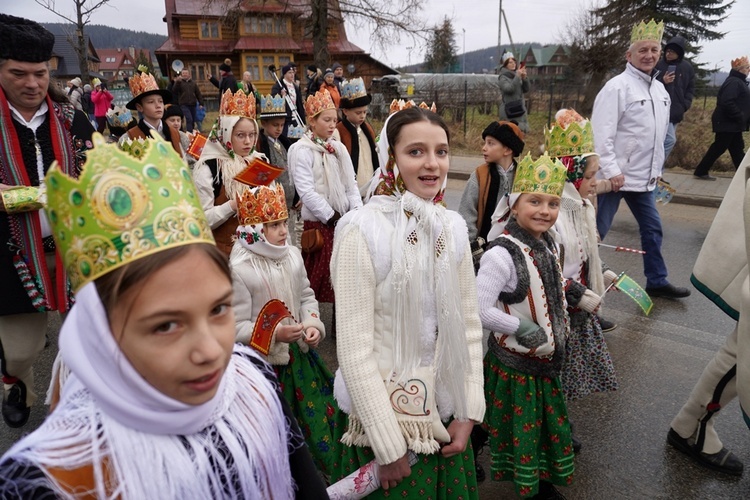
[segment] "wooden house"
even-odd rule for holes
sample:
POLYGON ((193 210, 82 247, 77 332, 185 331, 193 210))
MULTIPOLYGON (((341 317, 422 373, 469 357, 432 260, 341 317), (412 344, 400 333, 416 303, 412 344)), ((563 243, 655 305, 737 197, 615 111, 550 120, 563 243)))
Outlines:
MULTIPOLYGON (((164 74, 174 77, 173 62, 178 59, 191 73, 193 79, 198 83, 205 98, 218 98, 218 89, 208 81, 209 74, 219 78, 219 65, 229 57, 234 76, 240 81, 245 71, 249 71, 254 85, 262 93, 269 93, 276 80, 267 69, 271 64, 279 68, 292 61, 296 63, 303 88, 306 83, 305 68, 314 62, 312 35, 308 27, 311 12, 309 0, 273 0, 245 2, 238 12, 227 13, 226 2, 218 1, 206 5, 206 0, 165 0, 168 39, 155 53, 164 74)), ((396 73, 393 69, 376 60, 348 40, 344 23, 330 16, 328 34, 331 63, 337 61, 345 67, 345 77, 363 77, 368 85, 373 77, 396 73)))

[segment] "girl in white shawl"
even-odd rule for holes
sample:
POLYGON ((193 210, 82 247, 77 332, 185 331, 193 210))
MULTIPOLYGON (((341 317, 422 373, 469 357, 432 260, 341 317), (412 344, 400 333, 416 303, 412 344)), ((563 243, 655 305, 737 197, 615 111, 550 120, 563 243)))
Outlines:
POLYGON ((394 496, 410 496, 423 489, 426 497, 443 498, 446 492, 439 484, 449 484, 457 497, 477 498, 473 456, 468 441, 473 424, 482 420, 485 408, 483 389, 481 331, 477 305, 475 280, 465 221, 456 213, 445 209, 441 202, 449 164, 448 129, 440 117, 431 111, 413 107, 390 116, 385 135, 388 158, 373 197, 363 208, 345 215, 337 226, 331 272, 337 299, 337 351, 340 368, 335 381, 335 395, 341 409, 349 414, 348 429, 342 440, 358 453, 356 459, 343 462, 342 476, 374 457, 378 461, 381 484, 394 496), (408 450, 418 454, 417 463, 409 467, 408 450))
POLYGON ((231 276, 226 258, 213 244, 208 224, 200 208, 187 168, 177 154, 162 140, 149 141, 147 148, 158 148, 162 156, 149 155, 147 164, 125 158, 100 137, 81 174, 81 184, 62 175, 54 165, 47 174, 48 210, 55 238, 76 294, 76 302, 60 332, 60 352, 67 371, 60 402, 41 427, 14 445, 0 460, 0 499, 56 498, 104 498, 138 499, 234 498, 278 499, 301 498, 328 498, 288 407, 281 397, 272 370, 251 349, 234 344, 231 276), (92 221, 95 214, 104 219, 101 193, 120 194, 145 177, 161 180, 161 188, 140 191, 155 198, 116 205, 120 216, 136 215, 125 228, 92 221), (99 248, 76 246, 83 237, 101 242, 119 240, 125 248, 108 250, 106 259, 87 266, 99 248), (79 187, 84 194, 78 207, 71 208, 67 193, 79 187), (157 223, 180 215, 186 224, 171 225, 168 231, 157 223), (89 218, 70 215, 70 210, 88 214, 89 218), (67 217, 76 217, 80 224, 67 224, 67 217), (112 160, 118 160, 118 169, 111 168, 112 160), (131 253, 133 247, 147 250, 131 253))

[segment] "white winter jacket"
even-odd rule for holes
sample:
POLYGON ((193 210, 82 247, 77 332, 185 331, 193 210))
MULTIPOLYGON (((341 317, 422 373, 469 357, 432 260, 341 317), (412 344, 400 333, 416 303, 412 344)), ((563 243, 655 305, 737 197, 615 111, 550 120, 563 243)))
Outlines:
POLYGON ((657 180, 662 174, 664 159, 664 141, 667 131, 671 101, 669 96, 662 83, 628 63, 624 72, 608 81, 596 97, 591 120, 594 130, 595 151, 600 155, 600 165, 599 178, 608 179, 621 174, 625 176, 623 191, 642 192, 654 190, 657 180))

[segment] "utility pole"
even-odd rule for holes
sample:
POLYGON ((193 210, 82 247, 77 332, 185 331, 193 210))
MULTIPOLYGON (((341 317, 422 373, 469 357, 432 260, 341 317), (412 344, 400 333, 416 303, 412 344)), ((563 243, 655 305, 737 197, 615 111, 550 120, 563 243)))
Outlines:
POLYGON ((497 62, 498 60, 498 65, 501 64, 502 58, 501 32, 502 28, 503 11, 502 6, 502 0, 499 0, 499 8, 498 31, 498 40, 497 45, 498 55, 497 62))
POLYGON ((463 45, 462 66, 462 73, 464 74, 466 73, 465 68, 466 53, 465 44, 465 38, 466 32, 465 28, 462 28, 463 34, 463 45))

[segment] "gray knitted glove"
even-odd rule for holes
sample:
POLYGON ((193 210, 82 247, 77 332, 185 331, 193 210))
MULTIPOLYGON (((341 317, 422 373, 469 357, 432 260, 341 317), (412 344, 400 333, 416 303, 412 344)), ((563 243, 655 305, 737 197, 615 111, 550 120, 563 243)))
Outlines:
POLYGON ((519 327, 515 334, 518 343, 525 348, 531 349, 543 345, 547 340, 547 334, 540 326, 533 322, 525 319, 519 319, 519 327))

